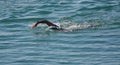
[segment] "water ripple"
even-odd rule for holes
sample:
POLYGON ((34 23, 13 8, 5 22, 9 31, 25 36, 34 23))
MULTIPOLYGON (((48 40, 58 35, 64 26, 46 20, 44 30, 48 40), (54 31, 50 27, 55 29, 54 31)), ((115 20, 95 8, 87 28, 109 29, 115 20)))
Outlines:
POLYGON ((119 20, 120 22, 119 5, 120 0, 111 0, 107 1, 103 0, 98 1, 98 0, 67 0, 16 0, 18 1, 12 0, 0 0, 0 31, 0 64, 3 65, 56 65, 107 65, 120 65, 120 61, 119 63, 120 57, 120 39, 120 34, 119 36, 120 30, 120 25, 119 20), (64 31, 55 31, 51 30, 45 25, 40 25, 34 29, 31 29, 31 24, 39 20, 44 20, 42 19, 47 19, 52 22, 61 27, 69 29, 70 30, 64 31))

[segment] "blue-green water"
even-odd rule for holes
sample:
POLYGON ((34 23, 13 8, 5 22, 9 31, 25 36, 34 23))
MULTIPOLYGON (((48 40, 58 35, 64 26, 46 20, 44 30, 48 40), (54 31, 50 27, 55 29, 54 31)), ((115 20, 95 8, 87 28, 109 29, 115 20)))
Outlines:
POLYGON ((120 65, 120 0, 0 0, 0 65, 120 65), (31 30, 30 26, 34 23, 39 20, 43 20, 46 19, 64 28, 66 28, 69 30, 65 31, 55 31, 48 29, 46 25, 40 25, 36 28, 31 30))

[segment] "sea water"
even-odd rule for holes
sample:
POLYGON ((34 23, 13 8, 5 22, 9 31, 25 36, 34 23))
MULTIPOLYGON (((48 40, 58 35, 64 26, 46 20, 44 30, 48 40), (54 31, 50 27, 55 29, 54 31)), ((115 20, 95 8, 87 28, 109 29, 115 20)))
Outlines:
POLYGON ((120 65, 120 0, 0 0, 0 65, 120 65), (43 24, 37 25, 39 26, 31 30, 31 25, 36 22, 41 20, 45 20, 45 19, 50 21, 55 24, 61 27, 67 29, 64 31, 57 31, 49 29, 47 25, 43 24))

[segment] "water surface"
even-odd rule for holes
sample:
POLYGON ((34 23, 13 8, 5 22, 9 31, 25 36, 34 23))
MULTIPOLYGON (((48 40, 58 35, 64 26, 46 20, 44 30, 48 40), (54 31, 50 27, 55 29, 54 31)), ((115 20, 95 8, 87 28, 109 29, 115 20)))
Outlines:
POLYGON ((3 65, 120 65, 120 1, 118 0, 1 0, 0 3, 0 64, 3 65), (31 30, 30 26, 35 22, 39 20, 43 20, 46 19, 64 28, 67 28, 71 30, 65 31, 55 31, 51 30, 45 25, 40 25, 36 28, 31 30))

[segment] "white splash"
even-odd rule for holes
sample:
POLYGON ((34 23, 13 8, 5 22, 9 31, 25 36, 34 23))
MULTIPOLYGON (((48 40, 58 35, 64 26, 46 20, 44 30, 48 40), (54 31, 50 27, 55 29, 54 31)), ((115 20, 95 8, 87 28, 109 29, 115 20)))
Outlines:
POLYGON ((91 27, 91 24, 90 24, 86 22, 82 24, 80 24, 69 22, 60 22, 58 23, 54 23, 65 30, 63 31, 71 31, 76 30, 85 29, 91 27))
POLYGON ((91 26, 92 25, 88 25, 84 24, 85 25, 72 25, 64 29, 72 31, 73 30, 85 29, 91 26))

